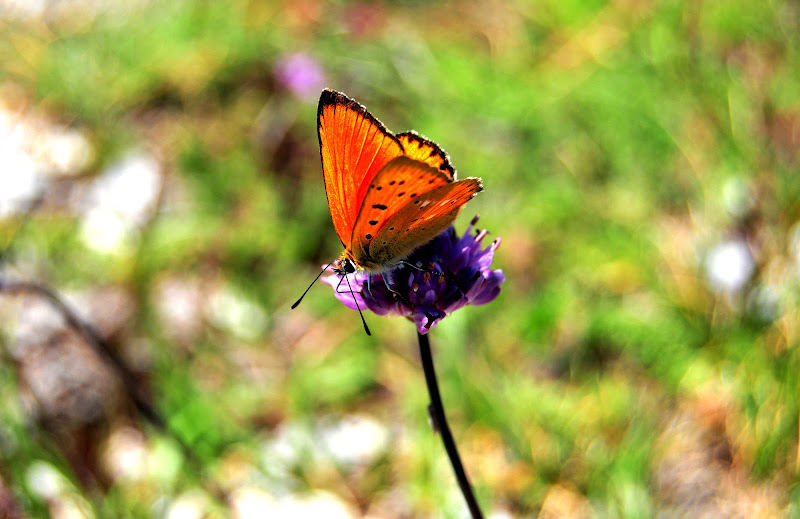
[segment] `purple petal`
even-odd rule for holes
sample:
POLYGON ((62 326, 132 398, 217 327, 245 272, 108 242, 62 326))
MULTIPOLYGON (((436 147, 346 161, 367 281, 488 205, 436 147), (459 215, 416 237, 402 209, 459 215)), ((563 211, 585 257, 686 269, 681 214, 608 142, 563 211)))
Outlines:
POLYGON ((500 285, 505 281, 505 277, 501 270, 490 272, 484 280, 480 292, 475 295, 475 297, 470 300, 470 304, 475 305, 480 305, 488 303, 494 300, 500 292, 500 285))
POLYGON ((419 307, 414 313, 414 322, 420 334, 425 335, 428 331, 434 327, 445 317, 445 313, 434 309, 423 307, 419 307))

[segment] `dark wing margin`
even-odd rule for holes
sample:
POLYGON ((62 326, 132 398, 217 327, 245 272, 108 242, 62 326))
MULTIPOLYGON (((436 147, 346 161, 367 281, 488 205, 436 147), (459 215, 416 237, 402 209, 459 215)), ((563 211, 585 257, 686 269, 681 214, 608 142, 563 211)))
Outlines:
POLYGON ((409 131, 398 134, 397 137, 405 149, 405 154, 413 159, 421 161, 437 169, 448 176, 453 181, 456 177, 456 173, 450 162, 449 156, 441 147, 431 140, 421 135, 414 131, 409 131))

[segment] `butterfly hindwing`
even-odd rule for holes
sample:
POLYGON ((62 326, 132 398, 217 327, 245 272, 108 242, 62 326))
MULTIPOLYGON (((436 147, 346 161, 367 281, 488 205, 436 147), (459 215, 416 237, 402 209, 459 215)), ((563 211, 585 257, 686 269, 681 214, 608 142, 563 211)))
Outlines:
POLYGON ((351 250, 356 260, 363 264, 369 263, 369 254, 371 241, 391 219, 406 206, 415 206, 425 193, 447 184, 451 181, 444 173, 421 162, 401 155, 384 166, 372 180, 369 185, 354 227, 351 242, 351 250))
POLYGON ((423 162, 437 169, 449 177, 451 180, 455 178, 455 171, 449 161, 449 158, 445 151, 432 141, 412 131, 397 134, 398 139, 405 149, 405 155, 423 162))
POLYGON ((369 256, 376 264, 391 265, 406 257, 415 249, 444 231, 454 222, 461 208, 477 193, 482 190, 482 181, 477 178, 468 178, 443 185, 416 197, 412 203, 407 203, 392 217, 388 220, 371 241, 369 249, 369 256))
POLYGON ((403 154, 403 147, 398 139, 387 130, 385 126, 367 111, 365 107, 341 93, 325 89, 320 97, 317 114, 319 143, 326 191, 329 207, 334 226, 345 248, 350 248, 352 231, 359 211, 371 180, 389 161, 403 154))

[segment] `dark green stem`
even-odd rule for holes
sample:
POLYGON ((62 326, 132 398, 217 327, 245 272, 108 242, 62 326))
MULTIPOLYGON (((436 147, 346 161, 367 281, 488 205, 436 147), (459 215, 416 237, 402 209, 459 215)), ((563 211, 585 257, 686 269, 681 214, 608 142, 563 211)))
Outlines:
POLYGON ((483 519, 483 515, 475 497, 460 458, 456 445, 449 428, 441 399, 436 376, 428 337, 418 333, 420 355, 431 403, 428 409, 435 430, 439 432, 459 486, 464 497, 473 519, 483 519))

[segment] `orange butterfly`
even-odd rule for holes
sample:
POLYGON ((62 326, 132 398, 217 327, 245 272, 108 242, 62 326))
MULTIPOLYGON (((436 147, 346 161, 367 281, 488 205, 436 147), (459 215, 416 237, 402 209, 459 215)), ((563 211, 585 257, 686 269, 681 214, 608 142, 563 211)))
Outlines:
POLYGON ((455 173, 445 152, 433 142, 413 132, 394 135, 361 104, 341 93, 326 89, 320 96, 317 117, 321 159, 328 204, 335 229, 345 248, 334 270, 340 275, 360 271, 384 273, 398 265, 415 249, 444 231, 453 223, 463 205, 483 188, 480 178, 455 179, 455 173))
POLYGON ((345 248, 339 259, 339 265, 346 274, 357 271, 383 272, 396 266, 415 249, 441 233, 453 223, 463 205, 483 188, 480 178, 469 178, 456 181, 454 171, 445 152, 431 141, 411 132, 394 135, 361 105, 343 94, 327 89, 321 93, 318 109, 318 132, 324 179, 329 207, 334 226, 345 248))

